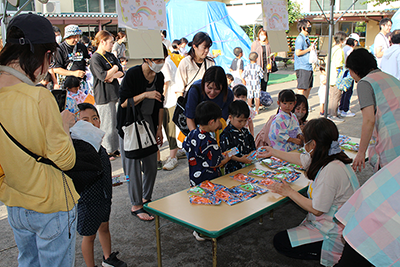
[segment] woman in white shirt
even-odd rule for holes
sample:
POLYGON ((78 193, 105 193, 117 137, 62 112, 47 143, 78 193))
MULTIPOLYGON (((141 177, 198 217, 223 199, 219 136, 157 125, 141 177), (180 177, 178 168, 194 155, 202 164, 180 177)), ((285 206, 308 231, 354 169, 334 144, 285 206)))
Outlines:
POLYGON ((175 80, 176 85, 176 89, 177 95, 183 95, 190 87, 193 82, 202 78, 206 70, 210 67, 215 65, 214 60, 208 56, 209 50, 212 44, 212 40, 208 34, 204 32, 198 32, 194 37, 192 42, 187 45, 191 48, 187 57, 181 60, 180 64, 179 64, 175 80))

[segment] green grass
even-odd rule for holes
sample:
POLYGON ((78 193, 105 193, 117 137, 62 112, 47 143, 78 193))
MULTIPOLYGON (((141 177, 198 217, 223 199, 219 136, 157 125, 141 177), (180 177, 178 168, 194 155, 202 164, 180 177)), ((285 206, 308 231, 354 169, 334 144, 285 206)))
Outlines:
POLYGON ((292 81, 297 79, 295 74, 279 74, 271 73, 269 77, 269 80, 268 85, 276 84, 281 83, 292 81))

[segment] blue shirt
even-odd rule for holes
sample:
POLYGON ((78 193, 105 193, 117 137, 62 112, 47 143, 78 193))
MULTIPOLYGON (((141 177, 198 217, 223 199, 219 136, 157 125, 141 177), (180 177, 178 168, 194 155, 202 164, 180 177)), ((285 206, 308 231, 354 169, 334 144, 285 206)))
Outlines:
POLYGON ((224 94, 221 92, 215 99, 210 99, 207 95, 202 93, 201 86, 201 80, 196 80, 192 85, 189 90, 186 103, 185 110, 185 114, 187 118, 191 119, 195 119, 195 111, 198 104, 204 101, 211 101, 217 104, 221 108, 222 112, 222 118, 227 119, 229 114, 228 111, 228 107, 233 100, 234 96, 232 90, 228 88, 228 92, 227 97, 225 102, 224 99, 224 94))
MULTIPOLYGON (((312 64, 309 63, 309 60, 310 52, 307 52, 307 53, 301 56, 297 56, 295 52, 294 55, 294 69, 297 70, 303 69, 302 70, 312 71, 312 64)), ((303 33, 300 33, 296 39, 295 44, 295 51, 300 49, 301 50, 306 50, 310 45, 309 37, 304 35, 303 33)))

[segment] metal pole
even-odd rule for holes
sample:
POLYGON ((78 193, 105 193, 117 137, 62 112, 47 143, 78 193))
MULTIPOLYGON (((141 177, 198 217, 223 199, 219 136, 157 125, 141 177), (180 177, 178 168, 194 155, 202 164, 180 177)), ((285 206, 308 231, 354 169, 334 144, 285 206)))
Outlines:
POLYGON ((331 0, 331 7, 329 25, 329 36, 328 49, 327 68, 326 88, 325 103, 324 117, 327 118, 328 112, 329 99, 330 79, 331 66, 330 62, 331 62, 332 42, 332 37, 334 33, 334 10, 335 0, 331 0))

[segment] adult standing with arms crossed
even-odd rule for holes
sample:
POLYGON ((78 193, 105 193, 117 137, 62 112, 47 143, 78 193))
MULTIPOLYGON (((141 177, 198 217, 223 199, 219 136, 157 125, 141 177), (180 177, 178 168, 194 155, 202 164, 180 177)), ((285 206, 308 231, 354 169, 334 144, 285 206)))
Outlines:
POLYGON ((144 118, 150 126, 152 132, 156 139, 158 144, 162 144, 163 101, 164 75, 160 72, 168 55, 168 49, 162 44, 163 50, 163 58, 144 58, 142 64, 133 67, 128 70, 120 88, 120 103, 118 106, 118 122, 117 127, 120 138, 120 149, 122 158, 124 173, 129 179, 128 186, 129 194, 132 206, 131 209, 131 214, 138 217, 140 220, 149 221, 155 218, 143 209, 143 204, 150 202, 157 173, 157 152, 140 159, 130 159, 125 156, 124 147, 124 134, 122 127, 126 125, 126 115, 129 98, 133 99, 135 107, 140 110, 144 118))
POLYGON ((208 56, 209 50, 212 44, 212 40, 208 34, 204 32, 199 32, 193 37, 193 41, 188 44, 191 48, 188 53, 188 56, 181 60, 180 64, 179 64, 175 80, 176 84, 177 96, 183 96, 184 94, 196 80, 201 79, 208 68, 215 65, 214 60, 208 56))
POLYGON ((124 75, 122 67, 119 63, 119 61, 111 52, 114 42, 113 36, 109 31, 102 30, 97 33, 93 42, 94 46, 98 47, 96 51, 93 55, 90 62, 90 69, 93 75, 93 88, 95 101, 100 117, 102 120, 100 127, 105 133, 102 143, 111 159, 111 157, 119 155, 118 148, 119 146, 118 135, 116 127, 116 109, 118 98, 119 83, 117 79, 124 75))
POLYGON ((297 80, 297 84, 298 94, 304 95, 307 99, 313 86, 313 70, 312 66, 309 62, 310 51, 316 48, 315 47, 314 44, 310 44, 310 41, 308 36, 311 32, 312 27, 310 21, 305 19, 303 19, 298 22, 297 28, 300 33, 296 39, 295 43, 294 64, 294 68, 296 72, 297 80))
POLYGON ((252 43, 251 48, 251 52, 256 52, 258 56, 256 63, 261 67, 264 73, 264 75, 262 79, 261 80, 261 91, 267 92, 266 91, 269 78, 269 74, 271 73, 271 65, 272 61, 271 56, 271 50, 268 39, 267 32, 263 29, 262 28, 258 31, 257 36, 257 40, 252 43))
POLYGON ((7 43, 0 54, 0 104, 3 112, 0 112, 0 122, 4 128, 0 130, 0 162, 5 174, 0 181, 0 200, 7 206, 8 220, 14 232, 14 238, 19 251, 18 261, 19 267, 36 266, 48 266, 69 267, 74 266, 77 216, 75 206, 79 198, 71 179, 61 171, 50 165, 40 162, 16 145, 10 137, 6 135, 6 131, 18 142, 29 151, 37 155, 49 159, 63 171, 69 170, 75 165, 75 151, 69 135, 69 129, 75 122, 73 114, 67 111, 63 111, 60 116, 58 105, 50 91, 42 87, 34 85, 47 74, 48 67, 53 60, 57 45, 51 23, 46 18, 33 14, 22 14, 13 18, 7 28, 7 43))
MULTIPOLYGON (((86 60, 90 59, 86 46, 80 43, 79 42, 80 36, 82 32, 77 25, 69 25, 65 27, 64 40, 59 46, 57 50, 55 64, 53 68, 54 72, 59 75, 59 83, 61 87, 63 81, 66 76, 74 76, 79 78, 85 82, 86 84, 85 77, 87 63, 86 60)), ((81 84, 81 87, 85 92, 86 86, 81 84)))
POLYGON ((391 30, 392 23, 391 19, 387 18, 383 18, 379 23, 379 24, 380 31, 375 38, 374 43, 374 54, 376 58, 378 68, 381 68, 381 63, 383 55, 386 49, 390 48, 390 43, 388 37, 389 34, 391 30))

